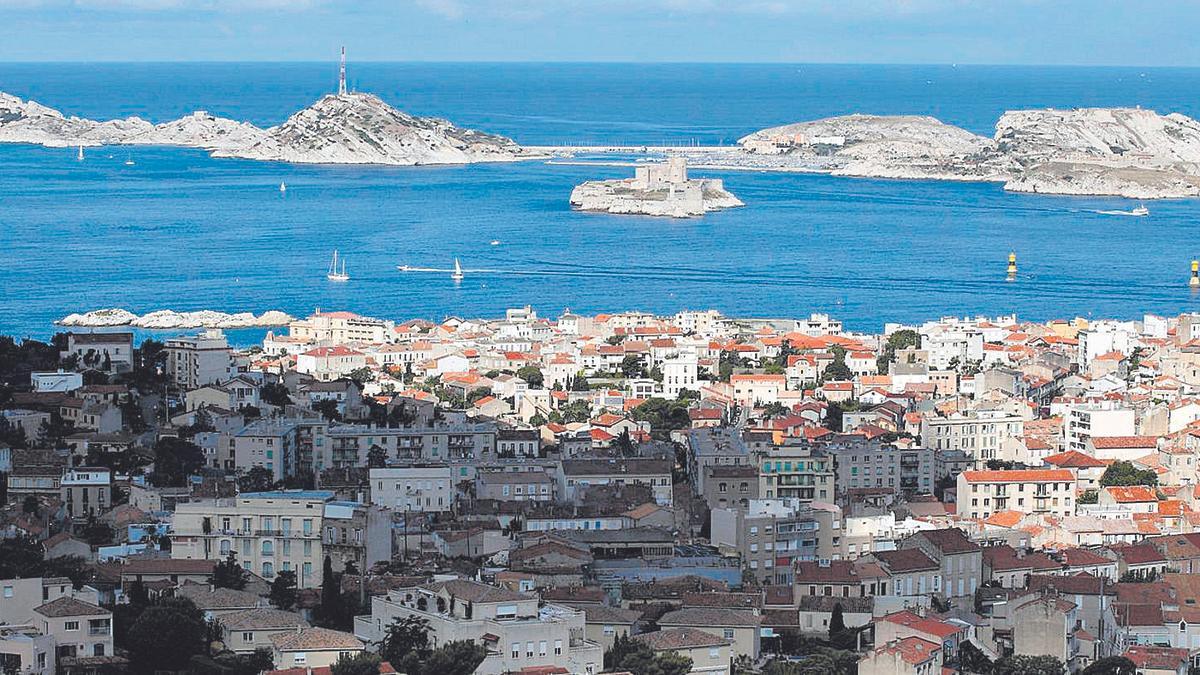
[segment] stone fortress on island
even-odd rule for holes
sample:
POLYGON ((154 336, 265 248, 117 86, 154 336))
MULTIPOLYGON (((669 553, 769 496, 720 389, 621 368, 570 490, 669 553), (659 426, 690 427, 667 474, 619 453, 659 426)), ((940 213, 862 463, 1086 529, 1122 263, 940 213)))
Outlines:
POLYGON ((676 217, 689 217, 700 216, 709 211, 745 205, 739 199, 725 189, 721 179, 688 179, 686 160, 673 156, 662 163, 638 166, 632 179, 588 181, 574 188, 570 198, 571 206, 586 211, 599 211, 617 214, 633 214, 676 217))

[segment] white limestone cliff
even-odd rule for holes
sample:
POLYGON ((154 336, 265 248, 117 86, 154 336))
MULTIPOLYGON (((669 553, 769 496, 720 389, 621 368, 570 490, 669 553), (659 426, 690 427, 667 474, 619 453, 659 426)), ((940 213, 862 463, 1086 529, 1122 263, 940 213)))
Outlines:
POLYGON ((280 126, 270 129, 264 138, 245 148, 217 152, 215 155, 301 163, 412 165, 431 164, 460 164, 489 161, 511 161, 517 158, 521 148, 510 139, 472 130, 459 128, 443 119, 416 117, 397 110, 371 94, 352 93, 339 95, 327 95, 311 106, 295 114, 280 126))
POLYGON ((148 329, 172 329, 217 328, 230 329, 283 326, 294 320, 290 315, 274 309, 257 316, 249 312, 231 314, 209 310, 178 312, 171 310, 159 310, 139 316, 126 310, 113 308, 97 310, 80 314, 71 314, 57 321, 58 325, 76 327, 103 327, 126 326, 148 329))

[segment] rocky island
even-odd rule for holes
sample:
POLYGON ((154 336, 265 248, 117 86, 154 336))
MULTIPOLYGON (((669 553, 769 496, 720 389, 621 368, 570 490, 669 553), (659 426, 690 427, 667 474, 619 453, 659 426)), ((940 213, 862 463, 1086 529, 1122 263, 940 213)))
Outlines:
POLYGON ((172 329, 213 328, 232 329, 282 326, 292 321, 293 317, 281 311, 267 311, 257 316, 249 312, 231 314, 209 310, 178 312, 171 310, 154 311, 140 316, 124 309, 110 308, 81 313, 71 314, 57 321, 57 325, 75 327, 109 327, 128 326, 147 329, 172 329))
POLYGON ((570 204, 579 210, 604 212, 616 214, 631 214, 674 217, 680 218, 700 216, 709 211, 745 205, 739 199, 725 189, 721 179, 689 179, 685 160, 675 156, 663 163, 636 167, 634 178, 616 180, 588 181, 575 187, 570 196, 570 204))
POLYGON ((925 116, 848 115, 769 128, 742 137, 737 148, 677 152, 693 164, 718 168, 821 172, 845 176, 1004 182, 1006 190, 1052 194, 1108 195, 1142 199, 1200 196, 1200 122, 1180 114, 1163 115, 1139 108, 1088 108, 1082 109, 1009 111, 1002 116, 991 139, 925 116))
POLYGON ((202 148, 213 152, 214 156, 303 163, 410 165, 511 161, 525 155, 512 139, 458 127, 443 119, 411 116, 394 108, 373 95, 357 93, 329 94, 276 127, 262 129, 252 124, 213 116, 204 111, 157 125, 137 117, 103 122, 63 115, 60 111, 0 92, 0 142, 35 144, 51 147, 115 145, 163 145, 202 148))

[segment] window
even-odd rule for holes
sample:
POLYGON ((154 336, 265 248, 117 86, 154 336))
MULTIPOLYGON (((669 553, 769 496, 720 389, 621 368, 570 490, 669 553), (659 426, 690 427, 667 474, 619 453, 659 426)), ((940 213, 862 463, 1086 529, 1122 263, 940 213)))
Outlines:
POLYGON ((515 642, 511 644, 511 658, 516 659, 520 657, 520 648, 521 646, 519 642, 515 642))
POLYGON ((252 642, 254 636, 253 632, 242 632, 242 638, 243 642, 252 642))
POLYGON ((64 630, 69 631, 77 631, 80 629, 80 625, 79 621, 66 621, 64 624, 64 630))
POLYGON ((534 655, 534 641, 526 641, 526 654, 528 658, 532 658, 534 655))
POLYGON ((543 640, 539 642, 538 649, 538 656, 547 656, 547 641, 543 640))
POLYGON ((734 629, 730 628, 725 628, 723 634, 725 639, 734 639, 734 629))
POLYGON ((12 598, 14 594, 14 586, 3 586, 3 597, 8 598, 12 598))
POLYGON ((554 655, 562 655, 562 640, 555 640, 554 647, 554 655))
POLYGON ((712 647, 709 651, 710 658, 719 658, 720 652, 719 647, 712 647))
POLYGON ((606 636, 611 636, 615 634, 615 628, 611 625, 605 625, 603 628, 603 634, 606 636))
POLYGON ((306 660, 307 656, 305 652, 298 652, 294 654, 294 664, 306 664, 306 660))

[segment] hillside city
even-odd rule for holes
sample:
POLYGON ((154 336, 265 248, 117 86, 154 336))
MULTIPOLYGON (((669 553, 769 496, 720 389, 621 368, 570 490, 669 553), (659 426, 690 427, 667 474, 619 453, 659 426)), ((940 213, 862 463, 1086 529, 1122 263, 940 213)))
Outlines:
POLYGON ((1200 668, 1200 314, 1028 322, 1013 316, 938 319, 915 325, 888 323, 879 334, 854 332, 827 314, 798 319, 729 318, 715 311, 543 316, 524 306, 497 319, 387 320, 320 309, 244 349, 217 330, 138 342, 128 329, 62 332, 49 341, 0 339, 0 660, 4 675, 192 672, 219 675, 501 675, 649 675, 1051 673, 1183 675, 1200 668))

